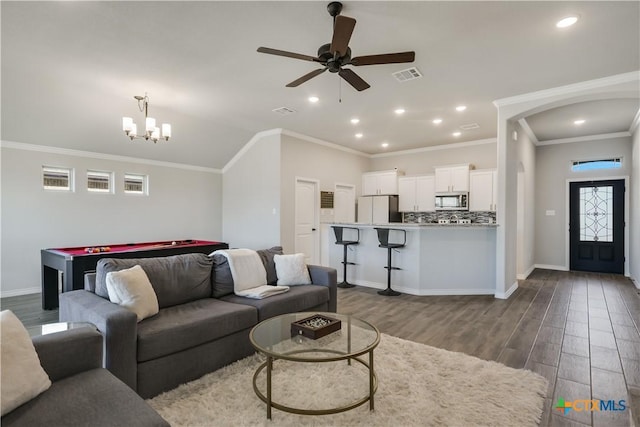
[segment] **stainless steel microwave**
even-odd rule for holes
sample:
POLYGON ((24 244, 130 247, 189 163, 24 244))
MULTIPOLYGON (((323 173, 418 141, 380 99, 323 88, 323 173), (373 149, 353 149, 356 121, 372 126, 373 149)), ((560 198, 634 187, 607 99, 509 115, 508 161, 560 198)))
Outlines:
POLYGON ((468 201, 468 192, 458 192, 460 193, 455 193, 437 194, 435 197, 435 210, 469 210, 468 201))

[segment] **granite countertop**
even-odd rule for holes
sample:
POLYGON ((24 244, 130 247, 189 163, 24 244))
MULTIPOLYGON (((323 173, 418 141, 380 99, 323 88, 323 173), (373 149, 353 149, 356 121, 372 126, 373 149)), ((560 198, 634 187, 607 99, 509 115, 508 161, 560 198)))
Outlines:
POLYGON ((463 224, 451 223, 447 224, 431 223, 381 223, 377 224, 361 223, 344 223, 328 222, 327 224, 339 225, 357 227, 384 227, 407 228, 422 228, 437 227, 444 228, 448 227, 473 228, 494 228, 499 226, 495 223, 490 224, 486 223, 477 223, 463 224))

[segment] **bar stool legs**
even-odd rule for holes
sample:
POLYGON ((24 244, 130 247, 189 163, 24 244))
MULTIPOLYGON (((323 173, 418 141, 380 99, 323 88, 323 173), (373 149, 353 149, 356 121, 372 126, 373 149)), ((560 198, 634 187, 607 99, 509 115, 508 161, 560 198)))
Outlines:
POLYGON ((388 250, 387 265, 383 268, 387 269, 387 287, 385 290, 381 290, 376 293, 386 296, 398 296, 402 294, 396 291, 391 288, 391 270, 401 270, 397 267, 393 267, 391 262, 392 258, 392 251, 394 249, 390 247, 386 249, 388 250))
POLYGON ((400 229, 374 228, 377 232, 379 243, 379 247, 387 249, 388 253, 387 260, 387 265, 383 268, 387 269, 387 288, 384 290, 378 291, 378 294, 386 296, 398 296, 402 294, 396 291, 391 288, 391 270, 401 270, 400 268, 392 266, 392 250, 404 247, 406 243, 406 231, 400 229), (390 231, 398 233, 402 233, 403 238, 402 242, 389 242, 389 235, 390 231))
POLYGON ((344 251, 342 265, 343 263, 343 280, 342 282, 337 284, 337 287, 342 288, 350 288, 355 287, 355 285, 347 282, 347 265, 355 265, 355 263, 347 261, 347 250, 349 245, 345 244, 343 244, 344 251))

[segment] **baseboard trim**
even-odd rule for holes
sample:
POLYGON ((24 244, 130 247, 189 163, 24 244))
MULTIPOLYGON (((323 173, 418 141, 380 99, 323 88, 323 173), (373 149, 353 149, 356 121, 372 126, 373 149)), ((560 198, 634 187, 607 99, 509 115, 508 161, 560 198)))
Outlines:
MULTIPOLYGON (((496 290, 492 288, 482 289, 420 289, 410 288, 392 284, 392 289, 405 294, 420 296, 435 296, 458 295, 494 295, 496 290)), ((350 281, 350 283, 360 286, 378 289, 386 289, 386 283, 382 283, 366 281, 350 281)), ((342 278, 338 278, 339 283, 342 278)))
POLYGON ((631 276, 629 276, 630 279, 636 288, 640 290, 640 281, 631 276))
POLYGON ((500 299, 507 299, 516 291, 518 287, 518 283, 516 280, 507 291, 503 293, 501 292, 495 292, 495 298, 500 299))
POLYGON ((7 291, 0 291, 0 298, 4 298, 24 295, 33 294, 37 294, 41 293, 41 288, 39 287, 31 287, 33 288, 29 288, 7 291))
POLYGON ((532 265, 531 267, 522 274, 518 274, 517 277, 518 280, 526 280, 536 267, 536 265, 532 265))
POLYGON ((535 264, 534 267, 535 268, 563 271, 569 271, 569 268, 565 266, 554 265, 544 264, 535 264))

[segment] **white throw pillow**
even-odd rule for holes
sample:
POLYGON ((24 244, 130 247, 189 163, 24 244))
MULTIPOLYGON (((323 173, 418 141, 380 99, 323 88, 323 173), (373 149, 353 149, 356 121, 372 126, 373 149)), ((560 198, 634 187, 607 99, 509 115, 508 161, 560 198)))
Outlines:
POLYGON ((47 390, 51 385, 51 381, 41 365, 39 358, 27 331, 18 318, 10 310, 0 311, 0 326, 1 330, 0 349, 1 364, 0 369, 0 386, 2 391, 1 406, 1 417, 47 390))
POLYGON ((126 308, 136 313, 138 322, 159 312, 159 307, 157 297, 153 288, 146 274, 139 264, 131 268, 107 273, 106 278, 107 289, 110 301, 126 308))
POLYGON ((305 262, 303 253, 297 253, 299 254, 283 255, 274 255, 274 260, 276 269, 277 281, 277 285, 290 286, 312 284, 311 279, 305 262))

